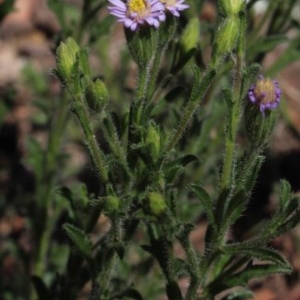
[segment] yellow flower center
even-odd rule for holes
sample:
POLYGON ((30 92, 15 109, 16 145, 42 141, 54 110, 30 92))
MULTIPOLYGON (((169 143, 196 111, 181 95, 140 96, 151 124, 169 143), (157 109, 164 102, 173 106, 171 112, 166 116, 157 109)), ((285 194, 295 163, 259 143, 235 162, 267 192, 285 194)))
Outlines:
POLYGON ((144 0, 129 0, 127 4, 131 13, 132 12, 139 14, 143 13, 146 10, 147 6, 147 5, 144 0))
POLYGON ((258 99, 260 103, 271 103, 275 102, 276 98, 276 88, 273 81, 271 79, 267 78, 263 78, 257 82, 255 87, 254 90, 254 94, 256 98, 257 99, 258 99))

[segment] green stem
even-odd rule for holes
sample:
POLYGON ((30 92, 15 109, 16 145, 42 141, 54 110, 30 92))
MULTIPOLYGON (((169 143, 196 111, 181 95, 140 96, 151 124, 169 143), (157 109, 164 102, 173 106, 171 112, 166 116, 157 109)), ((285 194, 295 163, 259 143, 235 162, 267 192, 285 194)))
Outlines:
POLYGON ((155 52, 151 68, 151 75, 149 79, 149 87, 147 93, 148 91, 148 100, 150 101, 151 98, 155 89, 155 86, 157 79, 160 67, 161 58, 165 47, 161 48, 162 47, 157 47, 156 52, 155 52))
POLYGON ((199 267, 198 268, 199 262, 196 253, 187 235, 185 235, 179 239, 183 248, 186 254, 190 269, 191 273, 191 278, 189 287, 186 295, 185 300, 192 300, 196 299, 196 295, 200 284, 199 267))
MULTIPOLYGON (((89 299, 90 300, 106 300, 108 299, 107 295, 108 291, 109 283, 111 279, 112 271, 115 265, 118 256, 115 250, 111 249, 110 251, 113 251, 105 262, 103 268, 98 275, 95 280, 93 290, 89 299)), ((113 233, 112 238, 112 243, 117 243, 121 241, 123 237, 122 236, 122 223, 121 219, 114 219, 116 220, 112 220, 112 229, 113 233)))
POLYGON ((109 143, 111 149, 115 155, 119 160, 124 168, 128 176, 131 176, 131 174, 127 161, 125 152, 118 135, 117 130, 113 121, 111 114, 108 113, 104 123, 106 126, 104 134, 105 134, 107 142, 109 143))
POLYGON ((131 148, 132 145, 139 142, 140 138, 138 130, 138 127, 141 125, 145 102, 146 97, 148 88, 150 72, 150 68, 148 63, 148 66, 144 68, 140 67, 136 93, 134 101, 131 105, 129 117, 128 131, 127 144, 127 148, 128 160, 130 167, 134 166, 136 162, 135 154, 132 153, 131 148))
POLYGON ((238 48, 236 58, 234 74, 233 92, 232 107, 229 113, 227 130, 225 138, 225 150, 224 157, 222 174, 221 179, 221 191, 225 189, 229 189, 232 182, 231 182, 234 177, 235 157, 235 143, 238 130, 238 126, 240 118, 241 100, 242 77, 243 63, 245 44, 245 20, 245 16, 241 18, 242 29, 239 37, 238 48))
POLYGON ((104 183, 108 183, 108 173, 103 152, 100 148, 95 136, 91 127, 87 110, 84 103, 81 94, 74 99, 74 111, 77 116, 81 126, 85 135, 86 142, 92 159, 94 164, 104 183))
POLYGON ((139 73, 138 84, 136 92, 136 97, 135 102, 133 107, 134 119, 134 125, 136 126, 140 124, 142 119, 143 109, 145 102, 148 90, 149 83, 150 71, 151 69, 149 65, 144 69, 141 69, 139 73))

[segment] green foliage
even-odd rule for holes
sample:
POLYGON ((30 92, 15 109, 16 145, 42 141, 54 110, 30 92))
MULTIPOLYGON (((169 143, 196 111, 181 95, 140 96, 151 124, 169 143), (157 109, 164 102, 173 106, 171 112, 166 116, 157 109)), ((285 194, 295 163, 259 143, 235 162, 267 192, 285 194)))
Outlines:
POLYGON ((91 241, 90 241, 85 233, 81 230, 73 225, 69 224, 64 224, 64 226, 63 227, 67 234, 81 254, 85 256, 86 258, 90 258, 91 257, 92 245, 91 241))

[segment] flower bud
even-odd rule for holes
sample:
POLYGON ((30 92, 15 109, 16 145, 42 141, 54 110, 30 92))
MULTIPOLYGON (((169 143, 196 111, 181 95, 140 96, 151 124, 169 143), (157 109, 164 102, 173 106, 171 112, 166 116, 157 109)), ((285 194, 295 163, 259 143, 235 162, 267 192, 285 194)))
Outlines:
POLYGON ((58 48, 57 49, 57 67, 59 75, 60 76, 61 76, 63 80, 69 80, 74 70, 74 66, 76 61, 76 55, 77 53, 80 49, 78 45, 72 38, 68 38, 65 42, 61 42, 58 48))
POLYGON ((164 198, 160 193, 156 192, 150 192, 148 195, 148 208, 150 213, 156 216, 160 216, 161 215, 166 211, 167 207, 167 205, 164 198))
POLYGON ((120 207, 120 199, 118 197, 110 195, 110 196, 107 197, 105 204, 105 208, 108 214, 115 213, 119 211, 120 207))
POLYGON ((184 30, 182 35, 179 41, 179 45, 182 56, 187 54, 196 47, 199 40, 200 32, 200 23, 198 18, 195 17, 190 19, 187 25, 184 30))
POLYGON ((277 111, 269 111, 264 117, 260 112, 258 107, 250 104, 252 103, 247 103, 245 109, 245 134, 247 138, 253 147, 258 148, 263 147, 269 140, 274 128, 278 114, 277 115, 277 111))
POLYGON ((161 148, 161 144, 160 135, 158 129, 152 124, 151 123, 147 130, 146 135, 146 139, 145 137, 146 144, 148 147, 150 151, 151 155, 154 159, 157 159, 159 155, 161 148))
POLYGON ((226 15, 230 16, 237 15, 243 8, 245 1, 246 0, 221 0, 221 4, 223 8, 226 15))
POLYGON ((234 46, 235 47, 239 32, 239 27, 240 23, 238 18, 233 16, 234 17, 229 17, 223 20, 223 21, 219 27, 216 36, 214 44, 213 51, 214 58, 215 58, 221 54, 225 55, 226 54, 233 50, 234 46))
POLYGON ((110 96, 105 84, 99 79, 96 80, 88 85, 85 91, 86 100, 88 104, 89 108, 97 112, 101 112, 104 106, 108 103, 109 99, 110 96))

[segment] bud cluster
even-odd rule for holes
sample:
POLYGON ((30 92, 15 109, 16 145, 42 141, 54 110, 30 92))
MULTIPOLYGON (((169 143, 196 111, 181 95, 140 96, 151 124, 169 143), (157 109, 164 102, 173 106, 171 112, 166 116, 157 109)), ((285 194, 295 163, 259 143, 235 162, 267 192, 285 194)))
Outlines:
POLYGON ((92 80, 90 67, 89 67, 87 51, 85 50, 80 50, 79 46, 72 38, 68 38, 65 42, 62 42, 57 49, 57 70, 54 71, 61 81, 65 83, 69 91, 73 91, 77 94, 84 93, 87 105, 91 109, 99 113, 101 112, 109 100, 109 93, 104 82, 99 79, 92 80), (81 78, 85 78, 84 83, 81 78))

